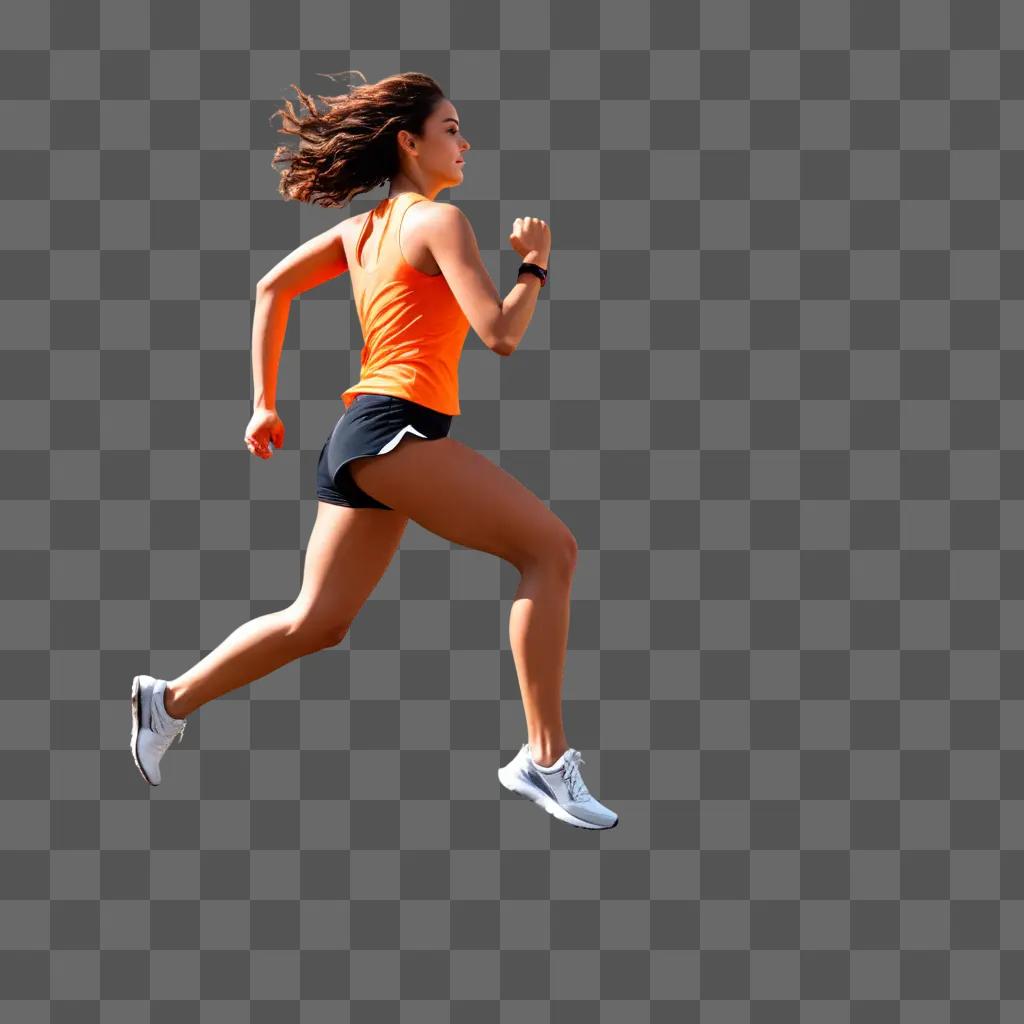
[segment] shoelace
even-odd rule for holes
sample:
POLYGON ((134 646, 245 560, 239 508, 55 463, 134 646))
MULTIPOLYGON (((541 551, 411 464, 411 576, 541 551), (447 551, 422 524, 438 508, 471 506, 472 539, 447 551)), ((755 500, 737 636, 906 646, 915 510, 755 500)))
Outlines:
POLYGON ((570 796, 575 801, 580 801, 591 798, 589 792, 582 778, 580 771, 580 766, 586 763, 581 754, 578 750, 572 749, 568 755, 564 763, 563 773, 570 796))
POLYGON ((185 731, 185 725, 184 721, 180 728, 175 727, 175 731, 168 734, 156 732, 156 735, 161 742, 162 748, 166 750, 176 737, 180 744, 185 731))

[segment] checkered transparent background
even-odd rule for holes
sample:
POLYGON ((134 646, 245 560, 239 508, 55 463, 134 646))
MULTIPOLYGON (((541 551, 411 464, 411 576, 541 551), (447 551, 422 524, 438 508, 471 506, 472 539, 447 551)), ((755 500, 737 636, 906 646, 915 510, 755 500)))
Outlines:
POLYGON ((0 6, 0 518, 0 1018, 25 1024, 600 1021, 604 1024, 1004 1024, 1024 1016, 1024 6, 1014 0, 357 1, 55 0, 0 6), (241 441, 251 408, 250 338, 255 280, 300 242, 386 195, 383 188, 338 211, 286 203, 277 193, 275 108, 295 92, 339 93, 357 79, 319 77, 353 67, 370 79, 420 69, 442 82, 472 143, 463 186, 440 195, 465 210, 503 296, 519 261, 505 240, 515 216, 543 216, 553 228, 552 274, 518 352, 500 361, 470 332, 462 360, 458 437, 515 474, 567 522, 580 542, 564 693, 568 741, 583 751, 589 787, 622 818, 607 834, 572 830, 501 789, 494 773, 526 737, 506 623, 518 576, 510 566, 409 525, 401 550, 343 643, 202 707, 164 763, 164 785, 151 792, 130 763, 128 695, 134 673, 179 674, 245 620, 292 602, 314 514, 314 460, 359 369, 360 330, 345 275, 293 303, 277 389, 287 442, 269 463, 251 458, 241 441))

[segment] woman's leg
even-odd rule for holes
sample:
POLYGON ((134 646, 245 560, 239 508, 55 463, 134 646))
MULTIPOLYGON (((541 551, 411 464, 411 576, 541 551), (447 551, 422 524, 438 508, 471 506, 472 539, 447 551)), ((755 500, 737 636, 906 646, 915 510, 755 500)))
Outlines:
POLYGON ((317 517, 308 543, 301 591, 291 606, 244 623, 187 672, 167 682, 164 703, 170 716, 182 719, 205 703, 264 676, 296 658, 339 643, 385 571, 399 545, 408 517, 397 511, 374 509, 355 509, 318 501, 317 517))
POLYGON ((562 716, 562 691, 570 612, 571 573, 553 564, 540 563, 523 571, 510 614, 509 625, 510 643, 520 685, 532 755, 542 765, 552 765, 568 747, 562 716))
POLYGON ((510 616, 509 634, 523 701, 531 752, 541 764, 551 764, 568 748, 562 720, 561 697, 568 631, 571 584, 577 557, 577 544, 569 528, 517 479, 479 453, 450 437, 432 441, 407 436, 391 454, 357 459, 349 464, 352 477, 362 490, 440 536, 460 545, 494 554, 515 565, 522 575, 510 616))

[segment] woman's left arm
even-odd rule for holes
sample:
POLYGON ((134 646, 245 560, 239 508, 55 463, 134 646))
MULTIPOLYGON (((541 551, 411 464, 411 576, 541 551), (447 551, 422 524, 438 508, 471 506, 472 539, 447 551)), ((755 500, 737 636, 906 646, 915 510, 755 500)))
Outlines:
POLYGON ((339 224, 310 239, 276 264, 257 284, 252 339, 253 402, 255 409, 275 409, 277 374, 291 301, 295 296, 345 272, 348 267, 339 224))
POLYGON ((304 243, 281 260, 264 275, 257 284, 257 293, 267 290, 293 297, 347 271, 348 265, 339 223, 304 243))

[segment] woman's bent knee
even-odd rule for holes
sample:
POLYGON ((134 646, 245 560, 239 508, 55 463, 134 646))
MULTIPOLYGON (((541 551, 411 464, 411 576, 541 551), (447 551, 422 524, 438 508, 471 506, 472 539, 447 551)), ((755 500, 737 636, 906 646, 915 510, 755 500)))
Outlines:
POLYGON ((351 625, 327 620, 321 615, 293 607, 290 611, 290 633, 312 651, 334 646, 343 640, 351 625))
POLYGON ((574 574, 578 559, 578 545, 573 534, 567 528, 552 536, 550 541, 535 551, 529 553, 518 567, 521 573, 539 570, 558 573, 568 578, 574 574))

